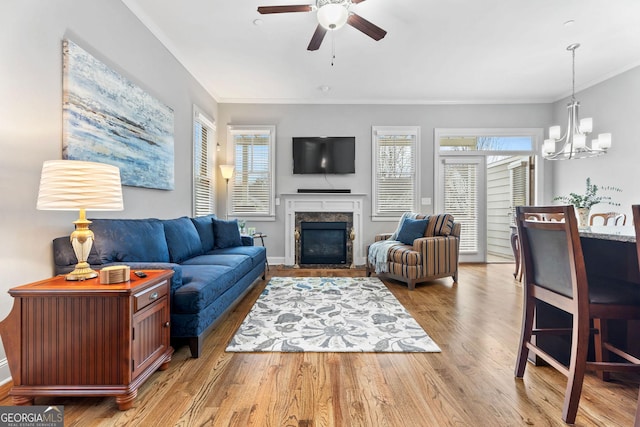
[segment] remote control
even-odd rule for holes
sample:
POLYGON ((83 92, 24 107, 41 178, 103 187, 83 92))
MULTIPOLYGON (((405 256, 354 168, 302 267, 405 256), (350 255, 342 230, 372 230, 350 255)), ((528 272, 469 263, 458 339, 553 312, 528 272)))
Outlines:
POLYGON ((142 271, 135 271, 134 274, 140 278, 148 277, 147 276, 147 274, 142 271))

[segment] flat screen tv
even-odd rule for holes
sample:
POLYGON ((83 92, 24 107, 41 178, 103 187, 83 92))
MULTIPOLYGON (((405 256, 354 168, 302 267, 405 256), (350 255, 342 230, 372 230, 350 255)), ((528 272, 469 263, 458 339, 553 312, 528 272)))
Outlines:
POLYGON ((346 174, 355 173, 355 137, 293 137, 293 174, 346 174))

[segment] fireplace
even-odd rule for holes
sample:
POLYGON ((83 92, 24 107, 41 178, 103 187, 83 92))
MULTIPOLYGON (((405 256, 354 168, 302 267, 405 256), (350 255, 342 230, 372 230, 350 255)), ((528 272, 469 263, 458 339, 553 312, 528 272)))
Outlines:
MULTIPOLYGON (((349 240, 347 246, 347 265, 352 262, 356 265, 364 265, 365 261, 362 232, 363 210, 362 205, 366 195, 357 193, 335 194, 325 193, 321 194, 309 193, 281 193, 285 201, 285 227, 284 231, 285 243, 285 256, 282 263, 289 266, 300 263, 299 256, 299 241, 295 239, 296 231, 300 232, 300 222, 347 222, 347 227, 346 235, 349 240), (354 241, 349 238, 350 232, 353 231, 354 241)), ((336 268, 341 264, 335 264, 336 268)), ((327 266, 333 266, 326 264, 322 265, 327 266)))
POLYGON ((347 222, 308 222, 304 221, 300 223, 300 264, 347 264, 347 222))

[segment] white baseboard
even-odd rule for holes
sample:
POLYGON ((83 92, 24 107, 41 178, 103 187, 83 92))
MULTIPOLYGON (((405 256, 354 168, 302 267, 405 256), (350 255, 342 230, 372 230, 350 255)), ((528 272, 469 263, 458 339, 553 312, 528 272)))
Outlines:
POLYGON ((268 261, 269 265, 283 265, 284 263, 285 257, 268 257, 268 261))

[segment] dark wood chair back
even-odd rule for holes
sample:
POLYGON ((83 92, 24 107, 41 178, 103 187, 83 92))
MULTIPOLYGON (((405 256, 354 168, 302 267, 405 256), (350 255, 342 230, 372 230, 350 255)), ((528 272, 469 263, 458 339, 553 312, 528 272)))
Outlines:
POLYGON ((621 226, 626 225, 626 214, 623 214, 615 212, 608 212, 604 213, 595 213, 590 216, 589 226, 598 225, 599 220, 594 220, 597 218, 602 218, 603 223, 601 224, 606 226, 611 225, 621 226))
MULTIPOLYGON (((574 210, 572 206, 528 207, 519 207, 516 220, 522 247, 523 268, 525 272, 525 283, 541 287, 569 300, 582 293, 588 302, 588 289, 586 285, 586 279, 582 281, 583 289, 578 289, 579 282, 578 277, 585 274, 584 271, 576 271, 576 264, 580 262, 584 266, 574 210), (550 218, 552 215, 554 220, 540 220, 537 218, 550 218)), ((561 299, 552 298, 557 303, 561 299)))
POLYGON ((564 221, 564 214, 560 213, 530 213, 526 215, 526 220, 539 221, 545 221, 560 222, 564 221))

